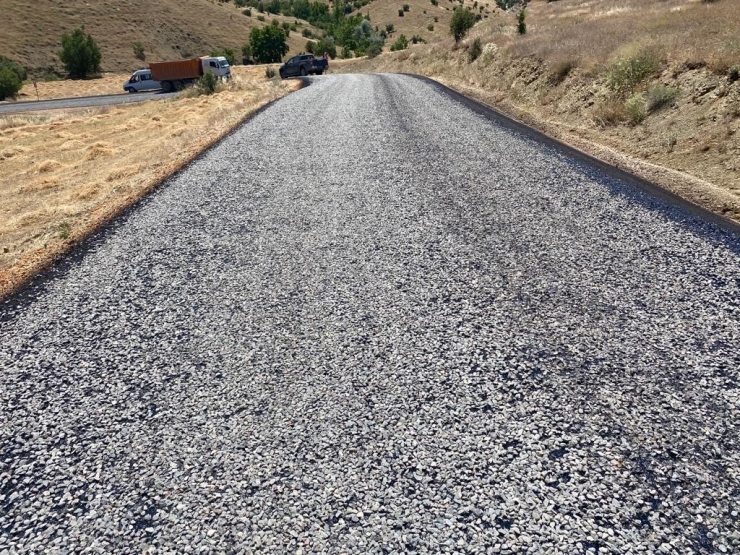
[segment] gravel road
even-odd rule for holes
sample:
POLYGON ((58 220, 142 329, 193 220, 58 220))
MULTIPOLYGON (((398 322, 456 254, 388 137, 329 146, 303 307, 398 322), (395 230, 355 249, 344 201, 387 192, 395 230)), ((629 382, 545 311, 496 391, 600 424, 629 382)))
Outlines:
POLYGON ((185 553, 740 553, 740 347, 740 238, 475 113, 428 83, 409 76, 323 76, 259 114, 37 284, 0 308, 0 552, 185 553))
POLYGON ((52 110, 92 107, 134 103, 152 100, 163 99, 177 93, 164 93, 160 91, 147 93, 105 95, 38 101, 31 101, 0 103, 0 115, 52 110))

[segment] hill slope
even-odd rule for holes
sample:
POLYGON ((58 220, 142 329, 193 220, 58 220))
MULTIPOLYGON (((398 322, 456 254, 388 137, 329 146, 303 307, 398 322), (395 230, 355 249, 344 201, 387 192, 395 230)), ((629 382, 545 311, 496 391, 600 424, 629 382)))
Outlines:
MULTIPOLYGON (((265 14, 266 22, 257 21, 258 12, 252 9, 252 17, 245 16, 233 3, 213 2, 209 0, 125 0, 90 2, 83 0, 68 0, 64 2, 20 0, 0 0, 0 12, 5 20, 0 39, 0 54, 15 59, 37 74, 61 68, 57 55, 63 33, 83 25, 99 44, 103 53, 102 70, 108 71, 126 72, 146 65, 134 56, 132 42, 141 41, 145 47, 146 61, 153 61, 207 55, 214 48, 234 48, 238 53, 241 45, 247 41, 252 28, 268 24, 275 17, 265 14)), ((305 49, 306 39, 300 36, 300 26, 298 33, 292 32, 287 40, 293 54, 305 49)), ((296 22, 295 18, 276 16, 279 21, 296 22)))

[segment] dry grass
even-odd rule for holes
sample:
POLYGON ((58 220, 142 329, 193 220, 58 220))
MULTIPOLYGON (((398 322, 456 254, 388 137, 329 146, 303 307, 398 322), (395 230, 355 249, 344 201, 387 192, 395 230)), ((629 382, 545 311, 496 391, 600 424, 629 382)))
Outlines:
MULTIPOLYGON (((208 55, 213 48, 232 48, 239 56, 241 44, 247 42, 251 28, 266 26, 275 17, 269 16, 264 23, 257 20, 258 11, 252 10, 252 17, 245 16, 233 3, 204 0, 120 0, 113 2, 89 2, 85 0, 73 0, 40 2, 31 0, 0 0, 0 12, 3 17, 3 26, 0 35, 0 53, 18 61, 40 76, 49 71, 62 69, 57 56, 63 32, 84 25, 87 32, 92 34, 100 45, 103 54, 102 71, 125 73, 146 66, 149 61, 171 60, 186 57, 208 55), (140 40, 145 48, 146 62, 135 58, 132 43, 140 40)), ((291 55, 303 50, 306 42, 299 32, 291 32, 288 42, 291 55)), ((296 19, 276 15, 277 20, 293 23, 296 19)), ((115 92, 120 92, 121 82, 115 92)))
POLYGON ((4 170, 0 175, 0 298, 18 286, 100 225, 141 197, 168 176, 229 131, 259 106, 288 92, 297 86, 297 82, 268 81, 264 77, 264 68, 242 69, 226 90, 213 96, 160 101, 121 107, 0 118, 0 156, 4 170))

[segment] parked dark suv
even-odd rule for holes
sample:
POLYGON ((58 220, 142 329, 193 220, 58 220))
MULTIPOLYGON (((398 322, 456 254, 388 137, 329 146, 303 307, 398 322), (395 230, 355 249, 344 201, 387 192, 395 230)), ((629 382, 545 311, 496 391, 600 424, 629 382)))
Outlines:
POLYGON ((322 58, 317 58, 312 55, 299 55, 291 58, 279 69, 280 77, 284 79, 288 77, 299 76, 305 76, 311 74, 316 74, 320 75, 328 69, 328 61, 322 58))

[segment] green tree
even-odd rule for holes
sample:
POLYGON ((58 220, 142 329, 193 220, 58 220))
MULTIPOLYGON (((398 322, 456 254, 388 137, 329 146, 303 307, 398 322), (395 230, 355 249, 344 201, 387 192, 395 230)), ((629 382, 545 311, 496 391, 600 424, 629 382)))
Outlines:
POLYGON ((212 50, 210 54, 211 57, 221 57, 221 56, 225 57, 230 65, 235 65, 236 61, 236 55, 233 49, 227 48, 223 48, 225 49, 220 49, 212 50))
POLYGON ((70 78, 75 79, 84 78, 99 72, 102 55, 100 49, 90 34, 84 34, 84 28, 77 28, 70 34, 65 33, 62 37, 62 49, 58 54, 70 78))
POLYGON ((408 46, 408 40, 403 33, 399 38, 391 45, 390 50, 396 52, 394 51, 405 50, 408 46))
POLYGON ((14 71, 5 66, 0 66, 0 100, 4 100, 15 96, 22 86, 22 82, 14 71))
POLYGON ((462 39, 473 26, 475 22, 475 15, 470 11, 459 8, 455 10, 450 23, 450 34, 454 37, 456 45, 462 39))
POLYGON ((337 57, 336 45, 334 39, 331 37, 326 37, 319 40, 312 45, 312 50, 314 55, 321 57, 324 53, 328 53, 329 57, 333 59, 337 57))
POLYGON ((242 58, 242 64, 247 65, 253 63, 252 58, 252 49, 250 43, 246 43, 241 46, 242 58))
POLYGON ((259 63, 277 63, 282 61, 282 57, 287 53, 289 49, 286 43, 286 37, 284 32, 281 28, 270 25, 262 28, 256 28, 251 31, 250 38, 250 44, 254 58, 259 63))
POLYGON ((525 20, 526 16, 524 7, 518 12, 517 19, 517 30, 519 34, 526 34, 527 29, 525 20))
POLYGON ((9 69, 15 73, 21 82, 26 80, 28 76, 26 69, 17 62, 4 56, 0 56, 0 68, 5 68, 9 69))

